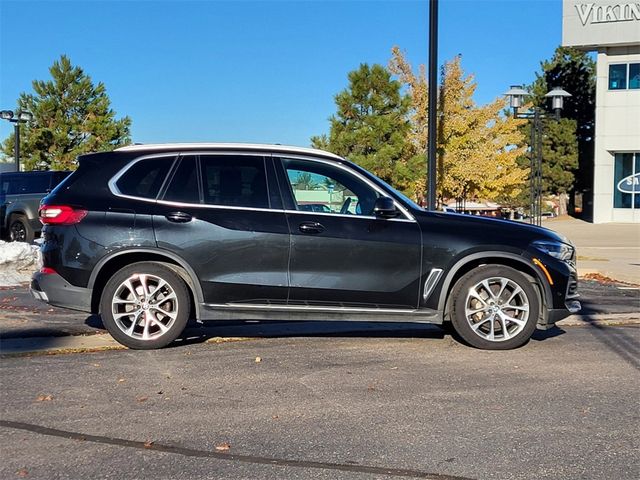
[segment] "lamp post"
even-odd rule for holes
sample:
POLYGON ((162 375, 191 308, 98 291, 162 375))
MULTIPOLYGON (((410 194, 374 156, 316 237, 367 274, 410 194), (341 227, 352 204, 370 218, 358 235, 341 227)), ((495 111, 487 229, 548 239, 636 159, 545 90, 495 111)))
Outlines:
POLYGON ((549 113, 537 107, 525 112, 518 111, 524 104, 524 97, 530 94, 519 85, 513 85, 505 94, 509 100, 510 106, 513 110, 514 118, 527 119, 531 121, 530 162, 531 171, 530 176, 530 223, 541 226, 542 210, 542 152, 543 120, 548 119, 559 120, 565 97, 572 96, 560 87, 555 87, 544 96, 551 99, 553 114, 549 113))
POLYGON ((2 110, 0 113, 0 118, 8 121, 14 123, 14 158, 16 166, 16 171, 20 172, 20 124, 29 122, 33 119, 33 115, 29 112, 25 111, 17 111, 14 116, 14 112, 10 110, 2 110))
POLYGON ((429 5, 429 47, 428 70, 428 122, 427 159, 428 164, 427 169, 428 182, 427 189, 427 210, 436 210, 437 206, 436 189, 436 179, 437 171, 436 164, 437 110, 437 80, 438 34, 438 0, 430 0, 429 5))

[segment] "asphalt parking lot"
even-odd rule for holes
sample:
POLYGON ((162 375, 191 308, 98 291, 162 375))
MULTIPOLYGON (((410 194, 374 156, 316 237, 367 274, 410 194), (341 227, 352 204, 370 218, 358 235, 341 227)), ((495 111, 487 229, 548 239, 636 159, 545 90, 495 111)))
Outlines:
MULTIPOLYGON (((487 352, 466 347, 433 325, 334 322, 229 322, 212 327, 191 328, 188 338, 163 351, 89 351, 57 350, 59 354, 25 353, 0 359, 0 478, 243 478, 327 478, 538 479, 542 478, 635 479, 640 472, 638 455, 640 423, 639 409, 640 331, 638 316, 638 290, 624 285, 582 281, 583 321, 535 334, 525 347, 509 352, 487 352)), ((106 338, 99 317, 54 308, 32 301, 24 287, 0 289, 0 350, 4 355, 10 343, 35 342, 37 351, 56 338, 106 338)))
POLYGON ((636 479, 640 470, 638 459, 639 340, 637 327, 598 327, 593 325, 540 332, 524 347, 510 352, 489 352, 467 348, 435 329, 428 334, 376 332, 254 339, 246 341, 182 345, 158 351, 122 351, 6 358, 1 360, 0 478, 328 478, 455 478, 538 479, 545 478, 636 479))

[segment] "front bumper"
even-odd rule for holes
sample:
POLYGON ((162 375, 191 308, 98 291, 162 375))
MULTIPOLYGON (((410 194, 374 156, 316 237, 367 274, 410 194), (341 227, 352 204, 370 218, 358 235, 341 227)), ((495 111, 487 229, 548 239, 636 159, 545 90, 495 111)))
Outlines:
POLYGON ((36 272, 32 278, 30 290, 33 296, 37 299, 48 303, 55 306, 87 312, 91 312, 91 290, 87 288, 77 287, 70 284, 63 277, 56 273, 46 273, 36 272))

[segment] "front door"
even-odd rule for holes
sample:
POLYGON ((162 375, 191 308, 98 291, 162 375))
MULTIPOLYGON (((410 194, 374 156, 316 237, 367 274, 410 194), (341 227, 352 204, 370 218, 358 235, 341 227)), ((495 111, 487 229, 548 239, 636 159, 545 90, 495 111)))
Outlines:
POLYGON ((289 304, 310 306, 415 309, 418 304, 421 257, 420 229, 416 221, 400 214, 397 218, 387 219, 377 218, 373 213, 374 201, 383 193, 363 178, 336 162, 295 158, 283 158, 277 163, 281 188, 291 235, 291 256, 289 266, 290 283, 289 304))
POLYGON ((275 182, 270 189, 267 182, 267 169, 273 170, 271 159, 256 155, 234 154, 187 155, 181 159, 158 205, 159 214, 153 218, 157 244, 178 254, 193 267, 202 286, 206 304, 252 304, 286 304, 288 289, 287 271, 289 250, 289 231, 275 182))

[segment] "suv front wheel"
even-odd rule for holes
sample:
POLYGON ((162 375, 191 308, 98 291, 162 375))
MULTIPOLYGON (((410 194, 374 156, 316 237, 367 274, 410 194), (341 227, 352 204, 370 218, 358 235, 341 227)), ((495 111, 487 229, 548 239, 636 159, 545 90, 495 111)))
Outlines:
POLYGON ((112 336, 119 342, 132 349, 152 349, 164 347, 176 339, 184 329, 190 316, 190 298, 184 281, 172 270, 162 265, 150 262, 139 262, 118 270, 108 281, 101 296, 101 313, 104 325, 112 336))
POLYGON ((527 342, 535 330, 540 309, 538 296, 534 287, 526 276, 513 268, 501 265, 487 265, 476 268, 459 279, 452 292, 452 312, 451 319, 453 326, 462 339, 472 346, 483 349, 502 350, 517 348, 527 342))

